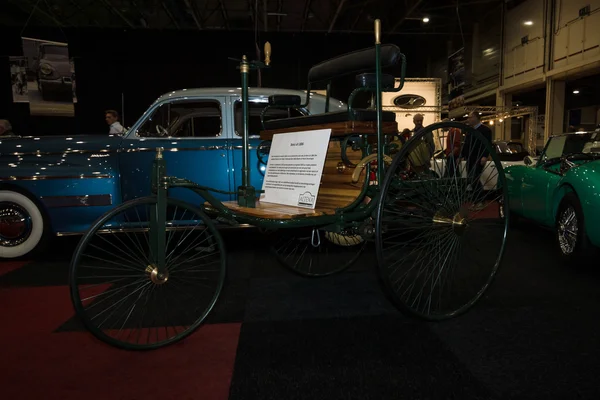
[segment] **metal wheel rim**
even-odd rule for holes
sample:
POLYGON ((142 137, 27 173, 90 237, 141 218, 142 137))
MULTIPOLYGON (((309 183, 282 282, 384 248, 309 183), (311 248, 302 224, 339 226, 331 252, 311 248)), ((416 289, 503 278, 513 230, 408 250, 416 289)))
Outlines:
MULTIPOLYGON (((385 258, 383 253, 382 240, 382 232, 383 228, 382 217, 385 207, 386 194, 390 188, 394 179, 400 179, 395 173, 401 161, 401 157, 397 157, 386 172, 386 176, 382 187, 377 211, 376 232, 377 253, 379 268, 385 286, 393 301, 400 310, 412 316, 427 320, 436 321, 455 317, 470 309, 482 296, 489 287, 495 277, 504 253, 510 215, 508 209, 504 207, 503 212, 496 211, 496 218, 503 220, 497 227, 502 230, 498 232, 498 236, 501 241, 497 251, 497 256, 490 268, 489 275, 478 291, 473 295, 471 299, 460 307, 444 314, 424 314, 416 311, 405 304, 394 295, 394 288, 387 275, 385 258)), ((451 122, 431 124, 418 134, 414 136, 404 145, 399 154, 404 154, 405 160, 409 158, 405 152, 410 151, 411 145, 415 146, 427 134, 437 129, 448 127, 454 127, 466 130, 478 137, 484 138, 479 132, 462 124, 451 122)), ((484 146, 490 152, 490 157, 497 169, 497 186, 492 192, 498 194, 503 203, 507 204, 508 193, 501 164, 493 150, 490 142, 484 146)), ((403 174, 403 179, 413 179, 414 173, 403 174)), ((421 172, 424 176, 430 171, 426 170, 421 172)))
POLYGON ((579 230, 577 216, 573 206, 570 206, 563 210, 559 218, 558 229, 558 239, 561 252, 566 255, 572 254, 577 244, 578 228, 579 230))
POLYGON ((278 242, 272 246, 271 250, 275 255, 280 263, 288 269, 301 276, 315 278, 328 276, 345 271, 355 263, 364 251, 367 242, 360 235, 352 234, 342 234, 330 232, 315 228, 313 231, 319 232, 319 243, 316 247, 312 242, 314 239, 313 235, 306 237, 302 235, 294 236, 290 234, 286 240, 286 236, 279 237, 278 242), (346 252, 343 256, 343 262, 334 262, 320 261, 329 255, 328 248, 329 245, 335 251, 346 252), (318 264, 327 267, 325 268, 319 268, 318 264), (316 251, 316 253, 311 253, 311 251, 316 251), (312 267, 317 264, 316 268, 312 267), (289 249, 289 253, 285 252, 289 249))
MULTIPOLYGON (((132 344, 121 341, 107 334, 93 323, 83 309, 77 281, 78 275, 77 266, 80 260, 82 248, 90 236, 101 227, 113 216, 124 210, 135 205, 156 203, 155 197, 147 197, 129 201, 114 209, 99 219, 88 231, 80 241, 74 254, 69 273, 69 282, 72 302, 79 317, 87 329, 97 338, 113 346, 128 350, 153 350, 180 341, 194 332, 206 319, 215 306, 224 285, 226 260, 225 255, 225 249, 222 239, 212 223, 202 211, 182 201, 169 199, 169 203, 188 208, 202 217, 208 229, 214 237, 221 251, 219 264, 221 267, 218 278, 218 283, 214 290, 214 294, 204 310, 192 324, 183 332, 152 344, 132 344)), ((146 270, 147 275, 150 280, 156 279, 152 271, 146 270)), ((100 234, 105 236, 111 231, 100 234)), ((139 229, 134 229, 133 232, 139 232, 139 229)), ((124 232, 128 230, 120 230, 124 232)))
POLYGON ((6 247, 12 247, 20 245, 28 239, 32 231, 32 223, 30 214, 22 207, 15 202, 0 202, 0 245, 6 247), (17 229, 17 233, 10 234, 11 224, 13 229, 17 229), (22 225, 22 227, 15 227, 14 224, 22 225))

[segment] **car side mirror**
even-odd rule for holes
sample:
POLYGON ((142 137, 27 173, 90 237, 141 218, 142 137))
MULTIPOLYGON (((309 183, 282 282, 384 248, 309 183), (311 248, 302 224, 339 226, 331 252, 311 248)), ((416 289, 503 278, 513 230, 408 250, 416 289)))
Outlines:
POLYGON ((534 161, 532 157, 530 156, 526 156, 523 161, 524 161, 524 164, 528 166, 534 164, 534 161))

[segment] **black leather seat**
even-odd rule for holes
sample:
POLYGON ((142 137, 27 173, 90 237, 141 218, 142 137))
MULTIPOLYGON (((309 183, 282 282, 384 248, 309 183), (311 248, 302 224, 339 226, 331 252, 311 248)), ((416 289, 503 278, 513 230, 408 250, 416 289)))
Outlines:
MULTIPOLYGON (((359 87, 372 88, 373 90, 376 86, 376 73, 364 73, 356 76, 356 86, 359 87)), ((381 83, 382 89, 393 89, 395 85, 395 76, 387 74, 381 74, 381 83)))
MULTIPOLYGON (((346 122, 351 120, 348 111, 339 111, 298 117, 270 120, 264 123, 265 130, 272 130, 315 125, 322 125, 331 123, 346 122)), ((354 109, 353 112, 355 121, 372 121, 370 122, 376 121, 376 110, 360 109, 354 109)), ((396 120, 396 116, 394 112, 384 111, 382 116, 383 122, 393 122, 396 120)))

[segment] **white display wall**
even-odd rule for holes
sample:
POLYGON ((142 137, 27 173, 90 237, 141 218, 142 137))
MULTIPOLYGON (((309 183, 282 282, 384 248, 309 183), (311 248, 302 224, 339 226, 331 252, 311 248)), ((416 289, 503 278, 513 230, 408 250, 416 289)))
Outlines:
MULTIPOLYGON (((413 118, 415 114, 420 113, 424 115, 424 126, 441 121, 441 79, 407 78, 403 88, 400 92, 391 93, 387 92, 382 93, 382 102, 385 109, 396 113, 396 120, 400 133, 404 128, 414 129, 413 118), (422 107, 411 109, 407 108, 395 107, 394 100, 397 96, 416 95, 425 98, 425 103, 422 107)), ((399 85, 399 79, 397 79, 396 87, 399 85)))
MULTIPOLYGON (((425 126, 441 121, 441 79, 437 78, 406 78, 403 88, 400 92, 386 92, 382 93, 382 103, 385 111, 392 111, 396 113, 396 121, 398 125, 398 130, 400 133, 406 128, 413 130, 414 128, 413 118, 415 114, 419 113, 424 115, 423 124, 425 126), (407 98, 419 98, 419 101, 425 101, 420 107, 413 108, 399 107, 395 105, 394 100, 400 96, 407 98)), ((440 143, 443 143, 443 136, 435 139, 437 149, 441 148, 440 143)), ((396 79, 396 88, 399 84, 399 79, 396 79)))

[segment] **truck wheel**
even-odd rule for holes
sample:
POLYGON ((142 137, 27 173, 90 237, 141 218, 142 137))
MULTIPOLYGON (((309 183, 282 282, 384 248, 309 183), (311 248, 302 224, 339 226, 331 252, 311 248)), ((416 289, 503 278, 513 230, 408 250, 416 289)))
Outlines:
POLYGON ((0 190, 0 258, 17 258, 31 253, 40 248, 46 237, 45 219, 39 207, 28 197, 18 192, 7 190, 0 190))
POLYGON ((574 193, 569 193, 563 198, 558 211, 556 219, 556 239, 561 258, 568 264, 584 261, 591 251, 592 247, 585 231, 585 224, 583 212, 579 199, 574 193))

